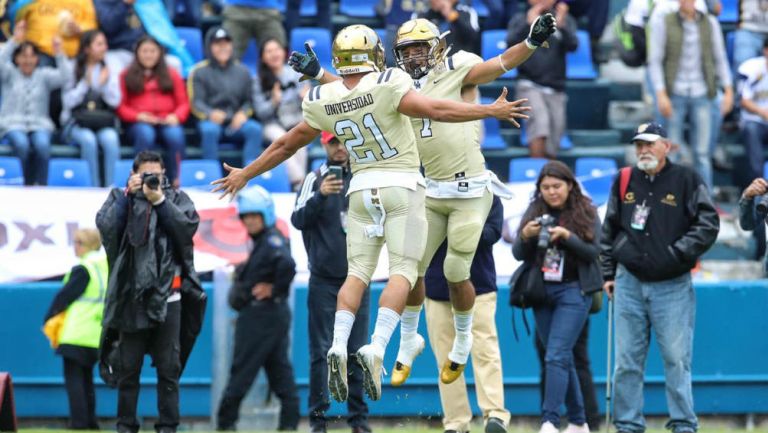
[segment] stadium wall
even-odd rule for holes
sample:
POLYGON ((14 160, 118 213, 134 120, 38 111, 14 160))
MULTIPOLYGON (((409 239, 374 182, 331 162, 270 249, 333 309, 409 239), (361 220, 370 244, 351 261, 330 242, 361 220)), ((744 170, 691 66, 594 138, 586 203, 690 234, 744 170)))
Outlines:
MULTIPOLYGON (((700 414, 768 413, 768 314, 768 280, 743 282, 696 283, 698 309, 694 349, 693 374, 696 410, 700 414)), ((18 417, 67 417, 67 401, 63 383, 61 360, 53 353, 41 331, 43 315, 59 286, 57 282, 13 285, 0 285, 0 371, 8 371, 13 375, 18 417)), ((512 310, 508 304, 508 287, 501 287, 496 318, 502 353, 507 408, 515 415, 536 415, 539 409, 538 365, 531 337, 525 333, 520 310, 513 310, 520 341, 515 340, 512 331, 512 310)), ((417 360, 407 385, 397 389, 385 386, 383 400, 370 405, 371 416, 434 416, 440 413, 437 362, 428 348, 417 360)), ((212 358, 213 350, 212 314, 208 313, 204 329, 181 380, 181 410, 183 416, 208 417, 211 413, 212 358)), ((300 390, 302 414, 306 416, 307 404, 309 359, 307 338, 306 287, 296 287, 294 294, 294 326, 292 350, 297 382, 300 390)), ((606 309, 590 318, 590 353, 600 406, 604 408, 606 351, 606 309)), ((662 362, 657 349, 652 346, 647 365, 645 409, 648 414, 666 414, 662 362)), ((145 416, 156 414, 155 378, 147 357, 143 374, 139 413, 145 416)), ((104 386, 98 379, 98 416, 115 416, 117 392, 104 386)), ((393 365, 399 336, 395 333, 384 363, 387 370, 393 365)), ((376 305, 382 285, 375 285, 370 305, 376 305)), ((480 413, 474 401, 474 391, 470 385, 470 398, 475 412, 480 413)), ((333 402, 332 413, 341 414, 344 408, 333 402)), ((467 368, 467 382, 473 384, 471 369, 467 368)), ((419 330, 426 336, 423 318, 419 330)), ((212 284, 206 284, 207 291, 212 291, 212 284)), ((528 321, 534 323, 529 310, 528 321)))

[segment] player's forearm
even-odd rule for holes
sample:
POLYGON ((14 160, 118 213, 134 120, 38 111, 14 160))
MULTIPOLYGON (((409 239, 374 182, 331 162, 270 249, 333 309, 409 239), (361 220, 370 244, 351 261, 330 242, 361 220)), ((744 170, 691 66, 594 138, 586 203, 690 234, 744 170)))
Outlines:
POLYGON ((483 119, 487 117, 492 117, 492 113, 489 106, 441 99, 435 101, 432 108, 430 118, 436 121, 452 123, 459 123, 483 119))
POLYGON ((259 157, 244 168, 244 171, 249 180, 254 178, 270 170, 291 157, 295 153, 298 148, 291 148, 283 136, 274 141, 259 157))
POLYGON ((528 59, 534 53, 535 49, 530 49, 523 41, 511 47, 498 56, 488 59, 484 62, 475 66, 466 76, 463 83, 465 85, 479 85, 489 83, 493 81, 505 73, 517 67, 528 59))

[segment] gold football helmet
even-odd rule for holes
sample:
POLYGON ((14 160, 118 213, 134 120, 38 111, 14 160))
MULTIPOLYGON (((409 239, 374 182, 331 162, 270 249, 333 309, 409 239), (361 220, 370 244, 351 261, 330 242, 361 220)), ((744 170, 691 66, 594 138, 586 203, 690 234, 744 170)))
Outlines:
POLYGON ((431 22, 422 18, 407 21, 399 27, 396 36, 393 52, 396 60, 397 66, 404 70, 414 79, 418 79, 428 74, 430 70, 443 61, 448 51, 447 42, 436 26, 431 22), (423 54, 406 56, 404 48, 422 43, 427 51, 423 54))
POLYGON ((332 63, 338 74, 343 75, 366 72, 379 72, 385 70, 385 53, 383 45, 375 31, 364 25, 352 25, 344 28, 336 35, 332 47, 332 63))

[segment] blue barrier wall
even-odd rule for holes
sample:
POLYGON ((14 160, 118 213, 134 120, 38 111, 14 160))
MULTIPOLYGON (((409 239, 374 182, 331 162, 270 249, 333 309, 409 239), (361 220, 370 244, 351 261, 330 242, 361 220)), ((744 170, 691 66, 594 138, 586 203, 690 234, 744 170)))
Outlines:
MULTIPOLYGON (((704 414, 768 413, 768 283, 764 281, 748 282, 703 283, 696 286, 698 307, 693 366, 694 391, 697 413, 704 414)), ((50 417, 67 415, 67 402, 63 384, 61 360, 54 355, 40 329, 43 316, 59 285, 53 282, 21 285, 0 285, 0 371, 9 371, 13 376, 19 417, 50 417)), ((507 304, 508 290, 505 286, 499 293, 499 304, 496 318, 502 353, 507 408, 514 414, 537 415, 539 408, 538 379, 539 369, 531 337, 525 334, 519 310, 514 310, 520 341, 515 341, 511 330, 512 310, 507 304)), ((378 416, 436 415, 441 411, 437 387, 438 365, 428 347, 416 361, 409 382, 402 388, 385 387, 382 400, 370 405, 371 415, 378 416)), ((212 351, 211 314, 207 314, 204 329, 182 378, 181 409, 183 416, 210 416, 211 355, 212 351)), ((306 415, 309 364, 307 336, 306 287, 298 287, 295 292, 293 359, 302 401, 302 413, 306 415)), ((606 309, 590 318, 590 354, 601 409, 604 405, 606 353, 606 309)), ((666 414, 662 363, 653 342, 647 368, 645 407, 648 414, 666 414)), ((155 415, 154 374, 146 358, 139 412, 145 416, 155 415)), ((115 416, 116 393, 98 381, 98 415, 115 416)), ((386 356, 385 367, 388 371, 394 363, 399 336, 396 332, 386 356)), ((374 286, 371 306, 376 304, 382 286, 374 286)), ((334 402, 332 412, 340 415, 345 408, 334 402)), ((480 413, 474 401, 474 391, 470 385, 470 396, 474 410, 480 413)), ((468 383, 473 384, 471 368, 467 368, 468 383)), ((423 318, 419 332, 426 336, 423 318)))

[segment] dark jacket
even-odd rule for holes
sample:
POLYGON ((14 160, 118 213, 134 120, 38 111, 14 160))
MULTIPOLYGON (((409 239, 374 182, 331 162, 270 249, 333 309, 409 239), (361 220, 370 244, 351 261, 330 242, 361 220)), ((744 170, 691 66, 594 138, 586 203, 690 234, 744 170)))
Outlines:
MULTIPOLYGON (((518 78, 531 81, 541 86, 549 87, 558 91, 564 91, 566 80, 566 54, 577 49, 578 45, 577 28, 576 21, 569 15, 564 26, 558 26, 557 30, 548 40, 549 48, 537 49, 530 58, 517 67, 518 78)), ((513 17, 508 26, 507 45, 512 46, 523 41, 527 38, 530 27, 525 13, 520 13, 513 17)))
MULTIPOLYGON (((768 217, 757 212, 755 198, 746 199, 742 197, 739 201, 739 224, 742 229, 748 231, 752 231, 756 229, 758 222, 763 222, 768 223, 768 217)), ((763 269, 764 275, 768 275, 768 255, 765 255, 763 259, 763 269)))
POLYGON ((195 65, 187 81, 188 93, 193 114, 199 119, 207 119, 213 109, 218 109, 227 112, 226 124, 228 123, 236 112, 242 111, 250 117, 253 115, 252 96, 252 80, 249 69, 233 57, 224 67, 214 60, 210 52, 210 41, 217 28, 211 28, 206 35, 205 45, 206 59, 195 65))
POLYGON ((645 172, 633 167, 624 201, 619 202, 619 189, 618 174, 613 184, 604 221, 601 245, 602 273, 606 281, 615 279, 617 261, 641 281, 661 281, 671 279, 690 271, 695 265, 698 258, 707 251, 716 240, 719 229, 719 218, 706 186, 697 172, 690 168, 674 164, 667 160, 663 169, 652 180, 645 172), (644 203, 651 208, 644 231, 631 228, 632 214, 636 206, 644 203))
POLYGON ((307 253, 311 278, 319 278, 336 283, 343 282, 347 275, 346 242, 345 222, 343 218, 348 209, 349 201, 345 193, 348 188, 352 175, 349 169, 345 167, 344 176, 344 190, 339 194, 324 196, 319 191, 323 178, 328 174, 328 161, 307 175, 302 185, 291 220, 293 226, 302 231, 302 236, 307 253))
MULTIPOLYGON (((590 243, 585 241, 572 231, 568 239, 559 240, 559 247, 564 250, 569 257, 576 257, 579 284, 583 294, 589 294, 602 290, 603 280, 601 276, 599 257, 600 251, 601 223, 600 218, 596 215, 593 228, 594 238, 590 243)), ((534 262, 537 258, 537 236, 523 242, 522 236, 517 236, 513 245, 513 256, 519 261, 534 262)))
POLYGON ((252 237, 253 246, 247 261, 237 267, 232 287, 230 288, 229 301, 232 308, 238 311, 252 301, 256 301, 252 294, 253 287, 259 283, 269 283, 273 285, 271 301, 282 301, 290 295, 290 285, 296 273, 295 268, 295 263, 291 256, 289 242, 276 227, 270 227, 252 237))
POLYGON ((100 30, 104 32, 110 50, 121 49, 133 51, 136 41, 146 33, 141 22, 135 13, 132 5, 127 4, 124 0, 93 0, 94 7, 96 12, 100 30))
MULTIPOLYGON (((493 246, 500 239, 503 222, 503 206, 499 197, 493 196, 493 203, 485 223, 470 270, 470 279, 475 288, 475 293, 479 295, 497 291, 495 264, 493 253, 493 246)), ((434 255, 425 276, 426 296, 433 300, 444 301, 449 301, 449 289, 444 274, 443 266, 447 251, 447 242, 444 241, 434 255)))
POLYGON ((453 22, 448 22, 442 14, 431 9, 418 15, 419 18, 424 18, 430 21, 438 27, 441 33, 450 31, 446 38, 449 46, 452 46, 452 52, 456 52, 460 50, 480 54, 480 40, 481 34, 477 12, 472 7, 462 4, 456 4, 455 9, 459 14, 457 19, 453 22))

